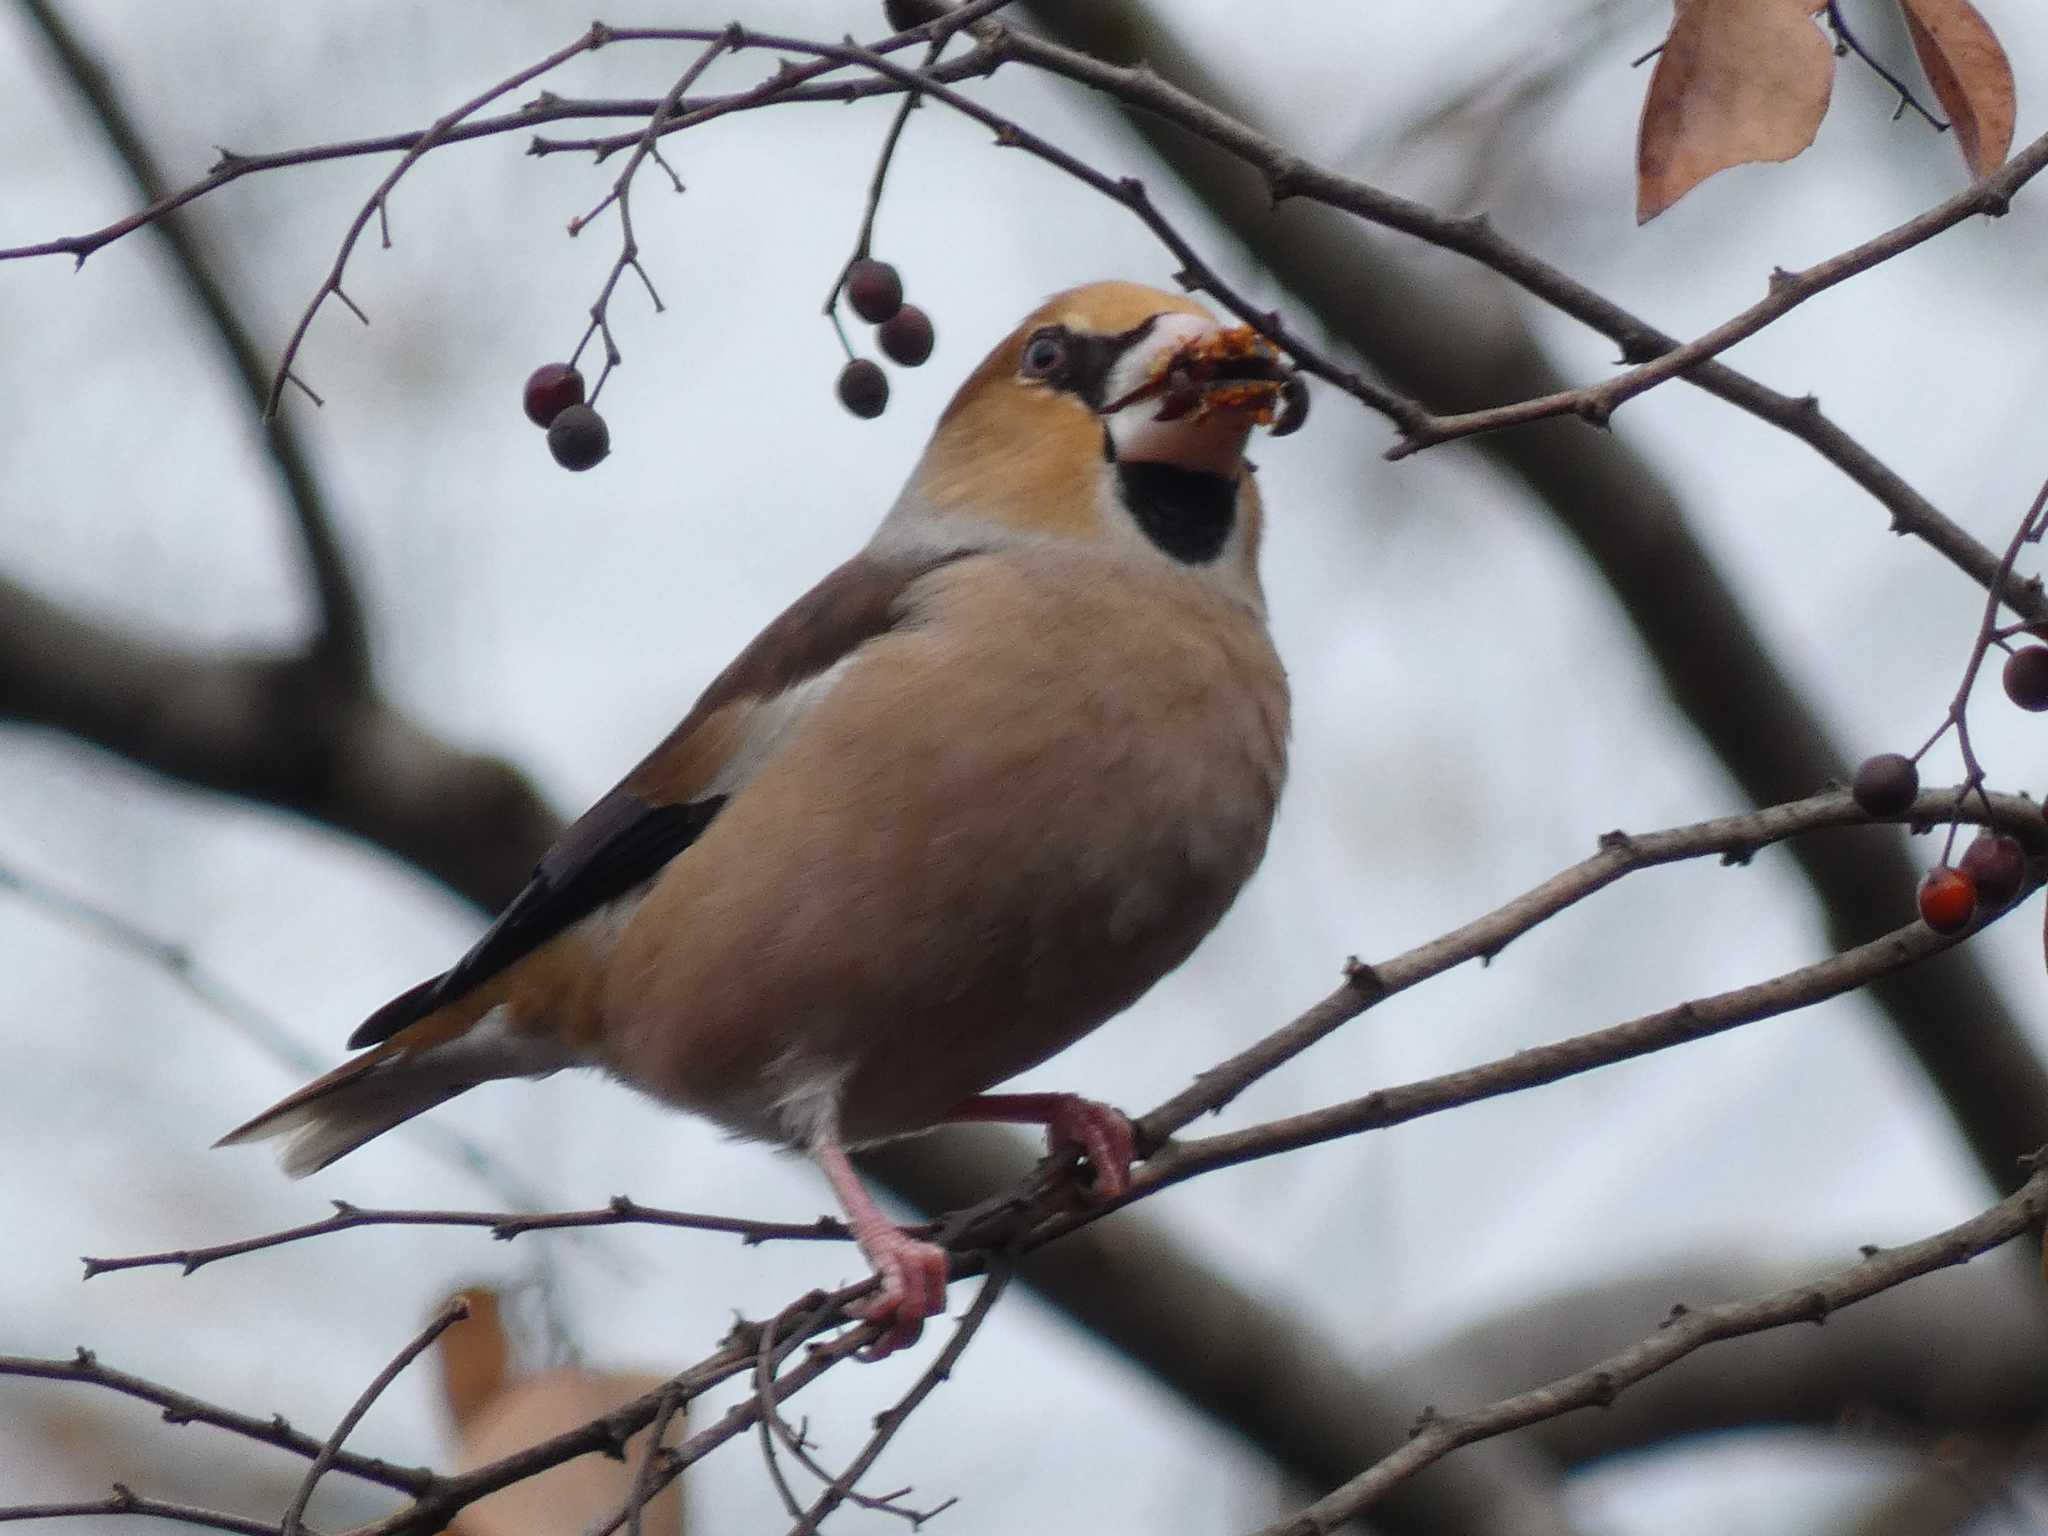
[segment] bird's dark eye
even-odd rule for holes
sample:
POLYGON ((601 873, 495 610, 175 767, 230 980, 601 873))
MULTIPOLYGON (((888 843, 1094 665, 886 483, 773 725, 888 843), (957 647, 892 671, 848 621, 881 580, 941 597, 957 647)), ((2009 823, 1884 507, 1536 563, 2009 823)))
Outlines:
POLYGON ((1023 351, 1021 372, 1025 378, 1048 379, 1055 377, 1065 369, 1070 354, 1067 333, 1056 327, 1049 327, 1034 333, 1026 343, 1023 351))

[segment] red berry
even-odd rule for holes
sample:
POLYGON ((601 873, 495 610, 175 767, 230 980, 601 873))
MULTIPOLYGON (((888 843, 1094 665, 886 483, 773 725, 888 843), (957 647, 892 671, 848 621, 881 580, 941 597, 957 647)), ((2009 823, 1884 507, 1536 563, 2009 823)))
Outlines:
POLYGON ((2023 883, 2026 870, 2026 857, 2019 843, 2010 836, 1986 830, 1980 833, 1967 848, 1958 865, 1958 870, 1973 881, 1980 901, 1987 912, 2000 910, 2014 898, 2023 883))
POLYGON ((864 257, 851 265, 846 275, 845 292, 850 306, 863 321, 878 325, 889 320, 903 305, 903 291, 901 279, 895 268, 886 262, 864 257))
POLYGON ((609 454, 609 431, 604 419, 590 406, 574 403, 559 412, 549 427, 547 435, 549 449, 558 464, 573 471, 589 470, 609 454))
POLYGON ((529 419, 542 428, 548 428, 567 407, 583 404, 585 399, 585 381, 577 369, 566 363, 548 363, 538 368, 529 376, 524 388, 524 410, 529 419))
POLYGON ((2048 710, 2048 646, 2032 645, 2016 651, 2009 656, 2003 668, 2003 685, 2010 700, 2023 709, 2034 711, 2048 710))
POLYGON ((927 314, 916 306, 905 304, 879 326, 875 336, 882 351, 895 362, 906 367, 918 367, 930 357, 934 344, 934 328, 927 314))
POLYGON ((1913 803, 1918 791, 1918 771, 1912 760, 1899 753, 1882 753, 1868 758, 1858 767, 1852 783, 1852 795, 1857 805, 1868 814, 1875 816, 1892 816, 1904 811, 1913 803))
POLYGON ((1968 874, 1947 866, 1938 866, 1923 879, 1918 892, 1918 906, 1921 917, 1928 927, 1940 933, 1957 933, 1969 924, 1977 908, 1977 889, 1974 881, 1968 874))
POLYGON ((837 386, 838 397, 848 410, 857 416, 867 419, 878 417, 886 407, 889 391, 887 378, 880 366, 869 359, 855 359, 848 362, 838 377, 837 386))

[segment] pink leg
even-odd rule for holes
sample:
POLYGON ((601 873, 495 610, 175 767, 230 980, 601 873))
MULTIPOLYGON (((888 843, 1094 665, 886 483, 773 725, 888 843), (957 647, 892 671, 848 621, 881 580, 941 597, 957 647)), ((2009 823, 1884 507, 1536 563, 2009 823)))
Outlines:
POLYGON ((1083 1153, 1096 1172, 1095 1192, 1101 1200, 1119 1199, 1130 1187, 1130 1167, 1135 1159, 1135 1132, 1129 1117, 1111 1106, 1070 1093, 1027 1093, 977 1096, 958 1105, 946 1118, 955 1121, 991 1121, 1045 1125, 1051 1151, 1077 1150, 1083 1153))
POLYGON ((810 1153, 826 1175, 847 1217, 850 1230, 881 1282, 879 1293, 848 1308, 863 1320, 889 1323, 887 1330, 861 1354, 864 1359, 877 1360, 918 1340, 925 1320, 944 1311, 948 1269, 945 1250, 931 1243, 911 1237, 888 1219, 870 1196, 830 1124, 821 1127, 812 1140, 810 1153))

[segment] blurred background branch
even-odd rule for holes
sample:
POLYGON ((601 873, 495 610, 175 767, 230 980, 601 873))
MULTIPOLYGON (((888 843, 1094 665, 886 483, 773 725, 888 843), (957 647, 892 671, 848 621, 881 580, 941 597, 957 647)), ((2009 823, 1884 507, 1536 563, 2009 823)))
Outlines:
MULTIPOLYGON (((0 713, 90 743, 176 780, 291 811, 379 846, 490 910, 513 894, 560 821, 525 774, 498 757, 463 751, 384 699, 371 666, 369 630, 323 487, 288 423, 264 429, 316 600, 313 636, 301 652, 249 654, 176 645, 128 633, 0 577, 0 713)), ((1324 1488, 1382 1455, 1456 1375, 1460 1349, 1484 1354, 1496 1380, 1463 1396, 1482 1399, 1583 1364, 1600 1319, 1628 1314, 1631 1292, 1588 1294, 1585 1327, 1538 1307, 1389 1371, 1348 1364, 1324 1333, 1230 1279, 1145 1213, 1125 1213, 1030 1257, 1020 1277, 1188 1401, 1260 1446, 1288 1476, 1324 1488), (1507 1347, 1513 1339, 1556 1348, 1538 1361, 1507 1347)), ((1821 1423, 1844 1397, 1868 1397, 1905 1422, 2024 1437, 2044 1411, 2018 1372, 2034 1310, 1929 1301, 1907 1329, 1786 1335, 1762 1366, 1674 1371, 1605 1414, 1558 1420, 1522 1439, 1472 1446, 1373 1509, 1375 1527, 1390 1532, 1567 1532, 1563 1471, 1596 1456, 1728 1424, 1821 1423), (1915 1376, 1920 1351, 1944 1315, 1954 1335, 1931 1359, 1982 1359, 1983 1370, 1915 1376)), ((1813 792, 1849 760, 1775 658, 1693 528, 1681 494, 1643 453, 1572 423, 1549 423, 1453 449, 1511 478, 1584 552, 1656 667, 1676 707, 1757 806, 1813 792)), ((1391 385, 1445 413, 1567 388, 1522 311, 1471 281, 1421 275, 1361 229, 1375 208, 1271 207, 1272 167, 1225 153, 1145 111, 1135 90, 1120 109, 1179 181, 1333 337, 1391 385)), ((2048 1070, 1973 957, 1955 952, 1881 981, 1871 991, 1935 1087, 1987 1180, 2003 1191, 2019 1186, 2018 1157, 2048 1137, 2048 1070)), ((1814 407, 1715 363, 1686 377, 1814 446, 1914 531, 1981 580, 1984 549, 1814 407)), ((1120 69, 1145 61, 1158 78, 1262 135, 1275 131, 1141 6, 1042 0, 1031 8, 1057 43, 1120 69)), ((1835 949, 1847 949, 1898 922, 1916 873, 1897 839, 1865 835, 1795 845, 1835 949)), ((1019 1137, 961 1131, 938 1144, 881 1147, 868 1162, 905 1197, 929 1212, 962 1207, 1022 1181, 1036 1157, 1019 1137)), ((1444 220, 1424 230, 1609 334, 1636 360, 1678 343, 1509 246, 1482 224, 1444 220)), ((44 0, 21 0, 147 202, 165 186, 110 85, 44 0)), ((154 223, 251 399, 268 379, 188 213, 154 223)), ((1281 187, 1342 199, 1348 189, 1298 178, 1281 187)), ((2048 614, 2037 586, 2014 599, 2029 618, 2048 614)), ((1056 67, 1024 32, 1013 57, 1056 67)), ((1725 1289, 1696 1279, 1676 1294, 1725 1289)))

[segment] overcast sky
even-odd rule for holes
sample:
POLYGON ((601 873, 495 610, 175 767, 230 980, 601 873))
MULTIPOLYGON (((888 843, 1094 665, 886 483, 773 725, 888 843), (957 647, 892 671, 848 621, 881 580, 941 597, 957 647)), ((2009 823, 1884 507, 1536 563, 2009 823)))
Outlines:
MULTIPOLYGON (((590 475, 558 471, 518 407, 527 370, 569 351, 617 246, 613 223, 564 237, 615 174, 501 138, 431 156, 392 200, 393 250, 365 241, 347 284, 373 325, 324 311, 298 364, 328 404, 293 399, 365 591, 384 688, 448 739, 519 762, 566 812, 601 794, 764 621, 868 536, 957 380, 1043 294, 1100 276, 1166 283, 1174 264, 1127 215, 938 109, 910 124, 876 239, 938 326, 938 350, 870 424, 834 403, 837 344, 816 308, 854 233, 886 106, 755 112, 669 142, 686 197, 644 177, 635 222, 664 315, 627 281, 613 311, 627 362, 604 392, 615 452, 590 475)), ((1346 954, 1387 956, 1483 912, 1590 851, 1603 830, 1683 824, 1744 803, 1669 706, 1617 611, 1573 550, 1472 453, 1452 448, 1385 465, 1386 426, 1324 390, 1306 432, 1256 449, 1269 508, 1267 595, 1295 692, 1294 774, 1266 866, 1210 943, 1127 1016, 1025 1079, 1143 1108, 1329 989, 1346 954)), ((1635 1064, 1177 1188, 1147 1207, 1227 1273, 1327 1328, 1333 1348, 1362 1367, 1570 1285, 1703 1254, 1836 1261, 1954 1223, 1988 1200, 1958 1139, 1870 1008, 1853 998, 1635 1064)), ((76 1257, 215 1241, 320 1215, 325 1203, 490 1205, 493 1194, 400 1134, 295 1187, 262 1154, 207 1145, 299 1079, 146 967, 0 897, 10 1069, 0 1073, 0 1351, 60 1353, 89 1342, 114 1363, 310 1426, 329 1424, 448 1288, 530 1274, 530 1251, 463 1233, 358 1233, 214 1267, 77 1282, 76 1257)), ((146 236, 93 257, 0 267, 0 570, 96 614, 183 641, 276 646, 304 629, 304 584, 247 406, 146 236)), ((414 872, 323 829, 163 784, 46 734, 0 730, 0 863, 58 881, 185 945, 328 1062, 365 1011, 460 953, 479 918, 414 872)), ((1641 4, 1489 161, 1484 196, 1505 232, 1668 329, 1690 335, 1754 300, 1772 266, 1801 267, 1900 221, 1965 184, 1955 147, 1890 114, 1884 87, 1844 62, 1820 142, 1800 161, 1723 175, 1644 230, 1633 225, 1632 129, 1665 10, 1641 4)), ((1939 721, 1977 623, 1981 596, 1805 447, 1677 386, 1624 408, 1614 429, 1668 477, 1789 671, 1852 753, 1913 748, 1939 721)), ((1821 299, 1738 351, 1735 362, 1789 393, 1808 391, 1955 520, 2000 547, 2048 468, 2040 437, 2048 196, 2030 189, 2007 220, 1966 227, 1821 299)), ((1781 849, 1736 872, 1708 864, 1635 877, 1505 952, 1391 1003, 1244 1095, 1223 1124, 1241 1124, 1478 1061, 1802 964, 1826 952, 1815 909, 1781 849)), ((588 0, 491 10, 378 3, 319 11, 101 3, 71 7, 178 179, 203 172, 218 144, 249 152, 415 126, 577 35, 588 0)), ((1016 1294, 881 1474, 964 1502, 935 1529, 1042 1532, 1045 1488, 1092 1528, 1233 1533, 1282 1507, 1260 1460, 1016 1294)), ((1402 134, 1477 76, 1542 60, 1562 6, 1266 7, 1176 5, 1175 19, 1307 152, 1436 202, 1455 196, 1454 153, 1402 134)), ((800 1220, 831 1203, 809 1164, 719 1136, 591 1077, 491 1086, 437 1113, 564 1206, 608 1197, 800 1220)), ((856 1272, 850 1252, 662 1233, 554 1245, 566 1315, 591 1359, 659 1370, 702 1355, 730 1321, 856 1272)), ((1883 1470, 1853 1447, 1795 1460, 1743 1444, 1596 1470, 1574 1492, 1589 1530, 1790 1533, 1883 1470)), ((385 163, 355 160, 246 179, 197 210, 256 332, 274 352, 385 163)), ((0 12, 0 132, 11 146, 0 245, 74 232, 127 211, 132 198, 34 37, 0 12)), ((1011 70, 977 92, 1113 172, 1151 173, 1144 151, 1082 93, 1011 70)), ((828 1453, 848 1453, 921 1358, 836 1374, 805 1401, 828 1453)), ((780 1511, 752 1449, 733 1447, 690 1478, 703 1530, 759 1529, 780 1511)), ((2045 1050, 2038 924, 2026 913, 1975 941, 2045 1050)), ((1987 693, 1975 724, 1997 788, 2039 790, 2040 727, 1987 693)), ((613 48, 558 76, 563 94, 659 94, 685 54, 613 48)), ((400 1384, 360 1434, 363 1447, 415 1461, 444 1435, 425 1379, 400 1384)), ((1985 0, 2021 78, 2020 143, 2040 128, 2029 86, 2048 77, 2048 21, 2014 0, 1985 0)), ((1612 346, 1558 317, 1537 328, 1575 377, 1611 368, 1612 346)), ((1153 189, 1249 291, 1280 296, 1160 178, 1153 189)), ((10 1462, 4 1416, 50 1398, 0 1394, 0 1496, 51 1496, 48 1472, 10 1462)), ((849 26, 843 6, 746 6, 746 20, 832 38, 849 26)))

